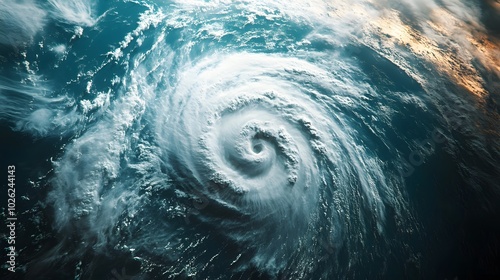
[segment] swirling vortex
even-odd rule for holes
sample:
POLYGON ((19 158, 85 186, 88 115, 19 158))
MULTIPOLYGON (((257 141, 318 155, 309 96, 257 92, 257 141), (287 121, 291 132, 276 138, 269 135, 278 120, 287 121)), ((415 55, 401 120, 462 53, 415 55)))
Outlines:
POLYGON ((326 224, 332 224, 329 240, 340 246, 343 229, 350 223, 346 214, 362 207, 370 208, 380 232, 384 222, 384 205, 378 188, 388 190, 379 162, 373 159, 365 149, 357 144, 356 132, 347 126, 343 115, 335 111, 338 101, 332 98, 342 87, 342 81, 329 72, 304 59, 270 54, 242 53, 208 56, 185 67, 182 71, 172 96, 167 96, 157 104, 157 138, 172 172, 177 176, 187 178, 190 183, 186 191, 208 198, 208 203, 227 210, 221 212, 202 209, 199 218, 207 223, 220 225, 221 231, 239 242, 261 240, 278 236, 284 237, 286 245, 272 250, 257 248, 258 255, 263 265, 269 265, 269 259, 281 259, 285 262, 273 264, 279 268, 286 264, 286 255, 295 249, 297 242, 309 245, 310 232, 317 232, 318 217, 327 211, 331 214, 326 224), (240 213, 236 221, 228 222, 227 211, 240 213))
MULTIPOLYGON (((157 35, 147 50, 134 56, 114 56, 128 71, 121 81, 120 90, 107 115, 67 146, 65 154, 56 164, 54 187, 49 199, 56 207, 55 227, 80 232, 84 243, 102 251, 111 244, 123 249, 133 248, 143 259, 144 267, 149 262, 155 265, 170 261, 174 263, 168 272, 173 276, 180 274, 194 262, 203 262, 204 253, 211 255, 210 261, 222 254, 215 262, 218 269, 234 266, 225 276, 253 267, 274 276, 286 272, 311 275, 310 261, 320 259, 325 242, 333 245, 337 253, 346 247, 348 265, 355 261, 368 235, 383 235, 387 206, 398 216, 403 207, 400 181, 392 174, 386 177, 385 166, 367 144, 360 118, 349 110, 359 110, 363 115, 375 116, 370 99, 384 98, 366 82, 366 73, 344 54, 307 48, 283 53, 221 49, 198 53, 202 49, 204 32, 183 34, 182 46, 164 44, 177 22, 160 25, 163 15, 150 14, 158 22, 155 31, 157 35), (219 238, 234 245, 237 252, 215 253, 210 243, 219 238), (188 219, 197 219, 202 228, 185 223, 180 215, 188 216, 193 205, 198 211, 188 219), (189 205, 189 199, 203 199, 203 203, 189 205)), ((139 37, 138 50, 148 43, 139 37)), ((194 270, 202 274, 203 267, 195 266, 194 270)), ((131 41, 127 38, 122 45, 126 48, 131 41)))

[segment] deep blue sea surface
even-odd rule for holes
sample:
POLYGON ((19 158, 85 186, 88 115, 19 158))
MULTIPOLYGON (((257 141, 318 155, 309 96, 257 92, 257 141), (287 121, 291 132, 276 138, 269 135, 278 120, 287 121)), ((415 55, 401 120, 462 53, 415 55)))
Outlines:
POLYGON ((9 209, 7 190, 1 193, 2 220, 15 217, 15 272, 9 271, 10 228, 2 230, 2 279, 483 279, 500 276, 500 40, 499 35, 500 7, 497 1, 343 1, 187 1, 3 0, 0 4, 0 166, 3 190, 15 188, 15 209, 9 209), (15 186, 8 179, 10 165, 15 167, 15 186))

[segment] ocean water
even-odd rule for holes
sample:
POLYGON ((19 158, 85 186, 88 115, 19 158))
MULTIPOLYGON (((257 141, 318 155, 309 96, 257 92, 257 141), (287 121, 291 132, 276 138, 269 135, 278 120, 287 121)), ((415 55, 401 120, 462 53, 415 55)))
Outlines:
MULTIPOLYGON (((0 5, 0 91, 1 169, 16 166, 16 272, 9 272, 6 260, 2 266, 3 279, 474 279, 500 275, 500 129, 499 122, 500 56, 498 32, 499 7, 496 1, 319 1, 31 1, 3 1, 0 5)), ((2 193, 2 217, 7 220, 7 195, 2 193)))

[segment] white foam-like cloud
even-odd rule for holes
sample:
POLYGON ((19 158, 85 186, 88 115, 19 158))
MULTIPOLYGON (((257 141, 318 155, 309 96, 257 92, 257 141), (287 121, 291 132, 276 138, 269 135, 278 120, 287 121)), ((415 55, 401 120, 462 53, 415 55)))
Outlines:
MULTIPOLYGON (((366 45, 378 55, 384 56, 417 81, 424 76, 412 64, 411 44, 418 31, 422 40, 466 45, 471 33, 448 22, 440 22, 431 11, 442 9, 461 22, 480 29, 476 12, 461 1, 450 1, 444 6, 433 0, 376 2, 364 0, 328 2, 317 0, 309 2, 299 1, 180 1, 171 9, 147 11, 138 18, 139 26, 127 34, 106 57, 123 65, 127 70, 126 76, 112 78, 124 86, 115 92, 101 95, 93 100, 82 100, 79 104, 84 114, 105 106, 106 112, 95 122, 86 124, 85 131, 65 147, 64 154, 56 161, 49 200, 54 205, 56 229, 74 228, 90 241, 104 246, 113 237, 109 233, 120 221, 125 210, 138 211, 144 198, 140 192, 156 186, 157 179, 180 173, 185 177, 177 185, 165 184, 163 188, 174 188, 188 196, 203 195, 210 203, 230 211, 236 210, 269 226, 279 225, 274 234, 285 237, 285 246, 279 247, 265 235, 266 227, 258 227, 248 235, 237 227, 248 228, 239 220, 229 227, 226 220, 207 210, 198 216, 219 226, 224 233, 238 241, 259 240, 271 245, 260 250, 253 260, 259 266, 281 267, 286 263, 275 259, 276 251, 287 257, 306 230, 322 199, 330 199, 330 193, 321 196, 325 189, 334 188, 338 199, 332 203, 331 234, 339 246, 342 232, 364 235, 369 226, 348 217, 371 217, 380 234, 384 233, 387 204, 399 215, 407 211, 399 179, 386 172, 386 166, 365 143, 358 126, 353 126, 356 110, 362 108, 372 117, 363 124, 385 143, 391 143, 383 130, 377 131, 373 122, 381 118, 390 128, 391 116, 371 103, 400 93, 382 92, 368 84, 368 79, 350 58, 329 49, 324 54, 304 48, 280 54, 244 52, 237 48, 205 49, 197 53, 194 47, 201 38, 219 40, 227 34, 225 23, 231 21, 235 10, 250 24, 257 18, 293 24, 311 31, 299 42, 291 42, 290 48, 305 44, 323 43, 335 50, 350 44, 366 45), (183 28, 178 49, 171 48, 166 39, 170 30, 183 28), (428 25, 430 21, 451 32, 447 35, 429 27, 419 29, 411 24, 428 25), (146 31, 150 28, 157 32, 154 43, 147 49, 146 31), (146 45, 133 57, 128 55, 136 43, 146 45), (400 46, 378 44, 381 40, 390 41, 389 35, 400 46), (420 19, 409 24, 398 17, 406 16, 420 19), (128 177, 131 170, 142 179, 128 177), (382 19, 379 25, 370 25, 373 20, 382 19)), ((3 87, 0 79, 0 110, 0 118, 16 120, 16 129, 42 136, 77 123, 72 110, 66 115, 62 109, 70 103, 46 98, 37 86, 3 87), (36 108, 22 110, 21 101, 12 102, 2 90, 36 101, 36 108)), ((96 23, 91 1, 49 0, 42 18, 49 16, 68 24, 90 26, 96 23)), ((256 27, 256 32, 241 30, 241 47, 249 34, 278 45, 275 35, 283 31, 256 27)), ((395 96, 396 101, 426 106, 419 96, 395 96)), ((152 241, 150 235, 141 235, 130 243, 140 246, 152 241)), ((66 45, 51 45, 53 52, 63 55, 67 52, 66 45)), ((35 35, 41 28, 27 29, 25 33, 35 35)), ((87 95, 94 86, 91 79, 87 84, 87 95)), ((413 51, 423 47, 416 42, 413 51)), ((162 201, 175 198, 163 196, 162 201)))

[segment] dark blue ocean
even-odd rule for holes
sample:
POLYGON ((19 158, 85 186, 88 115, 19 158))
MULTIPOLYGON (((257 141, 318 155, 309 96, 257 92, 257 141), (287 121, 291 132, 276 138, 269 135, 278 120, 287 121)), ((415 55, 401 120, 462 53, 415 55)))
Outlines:
POLYGON ((187 1, 3 0, 0 4, 0 130, 1 218, 6 221, 2 233, 1 279, 474 279, 500 278, 500 30, 500 7, 496 1, 319 1, 187 1))

